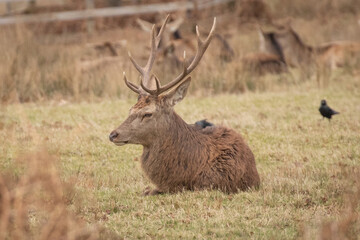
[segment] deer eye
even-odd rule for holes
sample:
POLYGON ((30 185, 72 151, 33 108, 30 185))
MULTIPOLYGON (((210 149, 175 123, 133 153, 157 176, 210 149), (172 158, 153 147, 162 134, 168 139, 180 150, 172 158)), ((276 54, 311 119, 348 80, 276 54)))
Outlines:
POLYGON ((150 118, 152 115, 152 113, 145 113, 142 118, 142 120, 145 118, 150 118))

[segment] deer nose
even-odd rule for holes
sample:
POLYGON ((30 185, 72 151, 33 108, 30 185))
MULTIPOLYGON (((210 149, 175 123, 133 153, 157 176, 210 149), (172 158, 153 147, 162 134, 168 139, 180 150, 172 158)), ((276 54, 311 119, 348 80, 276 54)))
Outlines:
POLYGON ((109 136, 109 139, 112 143, 114 139, 119 135, 116 131, 112 131, 109 136))

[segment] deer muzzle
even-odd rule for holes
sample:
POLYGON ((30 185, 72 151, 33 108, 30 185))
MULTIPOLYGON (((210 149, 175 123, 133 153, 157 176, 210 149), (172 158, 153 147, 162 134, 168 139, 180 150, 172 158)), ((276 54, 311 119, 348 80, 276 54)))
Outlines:
POLYGON ((120 146, 124 145, 128 143, 128 141, 120 141, 117 139, 119 135, 119 133, 114 130, 114 131, 111 132, 109 136, 109 140, 118 146, 120 146))

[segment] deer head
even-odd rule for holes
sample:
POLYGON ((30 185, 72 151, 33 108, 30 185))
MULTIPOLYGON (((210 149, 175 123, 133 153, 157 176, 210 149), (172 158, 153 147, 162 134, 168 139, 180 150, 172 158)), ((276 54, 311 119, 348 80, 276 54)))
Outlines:
POLYGON ((260 43, 259 48, 261 52, 266 53, 272 54, 279 57, 277 58, 281 59, 279 60, 285 63, 285 60, 282 47, 279 43, 276 38, 276 33, 274 32, 264 32, 262 28, 259 25, 258 27, 258 31, 260 43))
POLYGON ((162 86, 159 80, 151 71, 153 65, 158 51, 160 41, 164 32, 169 16, 168 14, 157 35, 155 33, 155 24, 152 28, 151 33, 151 49, 149 58, 146 65, 142 67, 129 55, 131 61, 141 76, 140 86, 128 81, 124 72, 124 80, 126 85, 133 91, 138 94, 138 101, 131 109, 128 117, 118 128, 111 132, 109 139, 114 143, 119 146, 130 143, 133 144, 139 144, 146 146, 153 144, 155 140, 165 135, 169 128, 173 128, 173 118, 176 114, 173 109, 173 106, 182 100, 186 95, 191 79, 188 75, 196 68, 209 45, 214 34, 216 23, 216 17, 210 32, 205 41, 201 40, 198 28, 196 26, 198 48, 196 54, 191 63, 187 66, 185 61, 186 55, 184 51, 183 68, 182 73, 168 83, 162 86))

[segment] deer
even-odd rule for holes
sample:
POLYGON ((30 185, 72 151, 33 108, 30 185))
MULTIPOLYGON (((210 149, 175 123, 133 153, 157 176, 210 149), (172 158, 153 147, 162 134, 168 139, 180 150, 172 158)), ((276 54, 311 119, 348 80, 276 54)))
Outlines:
POLYGON ((275 26, 280 28, 278 31, 266 33, 262 32, 265 42, 262 47, 273 53, 275 47, 276 49, 279 45, 282 50, 283 56, 278 56, 284 58, 287 64, 292 67, 302 67, 314 63, 321 67, 326 67, 332 70, 344 66, 349 57, 359 55, 360 53, 360 42, 348 41, 340 41, 325 43, 318 46, 312 46, 308 45, 304 42, 296 31, 292 28, 290 24, 283 26, 275 26), (270 34, 272 37, 271 41, 269 38, 270 34))
POLYGON ((286 63, 282 61, 280 57, 276 55, 272 54, 264 53, 260 52, 257 52, 253 53, 249 53, 245 55, 245 56, 241 58, 242 68, 244 71, 248 71, 252 74, 263 75, 268 74, 266 73, 275 74, 288 73, 288 69, 286 63))
POLYGON ((89 72, 105 67, 103 66, 108 66, 121 63, 123 59, 122 58, 118 50, 124 50, 127 45, 127 41, 123 40, 118 41, 106 41, 99 43, 89 43, 84 46, 88 49, 96 52, 96 58, 91 58, 84 56, 77 60, 75 65, 76 71, 76 76, 80 76, 83 72, 89 72))
POLYGON ((233 193, 259 187, 260 179, 252 151, 239 133, 232 129, 219 125, 202 128, 198 128, 193 124, 187 124, 172 108, 185 97, 191 81, 190 73, 198 66, 213 37, 216 26, 216 18, 214 18, 212 27, 206 39, 201 39, 198 27, 196 25, 197 51, 190 64, 186 64, 186 56, 185 52, 182 60, 183 68, 180 74, 165 85, 161 85, 160 81, 151 70, 157 54, 160 41, 170 15, 168 15, 156 36, 154 25, 151 32, 151 47, 149 57, 145 66, 141 67, 129 53, 129 57, 136 70, 140 73, 141 78, 139 86, 127 80, 126 74, 123 75, 125 85, 138 95, 137 103, 131 107, 128 117, 114 130, 109 134, 109 140, 117 146, 122 146, 126 144, 138 144, 143 146, 143 152, 141 156, 141 166, 148 179, 156 186, 152 189, 145 189, 144 196, 166 193, 176 193, 185 190, 191 191, 216 189, 228 193, 233 193))
POLYGON ((242 65, 244 70, 251 72, 253 74, 255 73, 259 75, 263 75, 267 73, 277 74, 284 73, 288 73, 288 69, 285 60, 281 47, 275 40, 273 34, 265 34, 259 26, 258 28, 259 35, 260 41, 260 52, 255 52, 246 54, 245 56, 241 58, 242 65))

